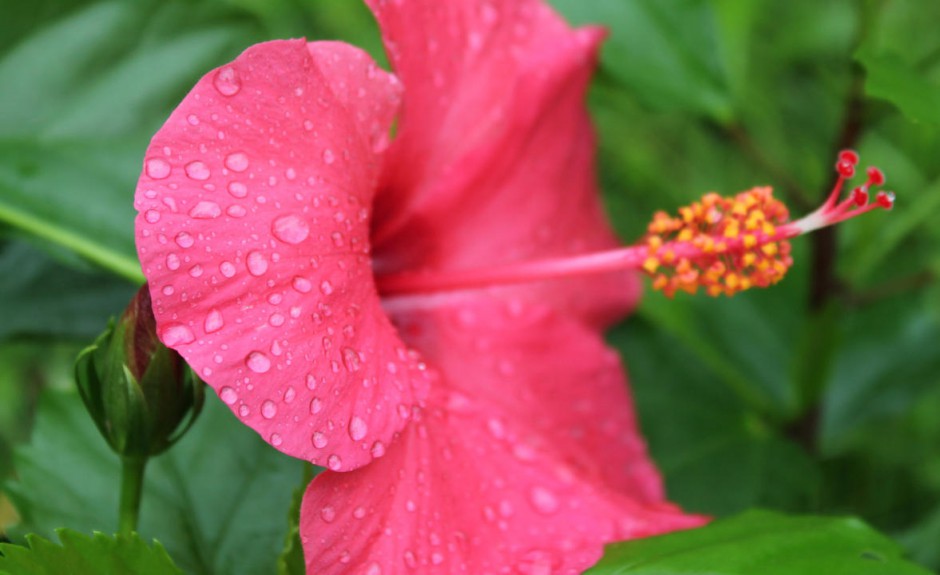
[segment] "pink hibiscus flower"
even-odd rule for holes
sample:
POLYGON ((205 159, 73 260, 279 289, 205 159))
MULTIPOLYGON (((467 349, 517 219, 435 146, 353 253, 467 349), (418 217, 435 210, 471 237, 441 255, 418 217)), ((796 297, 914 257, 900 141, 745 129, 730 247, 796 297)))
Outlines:
MULTIPOLYGON (((338 42, 278 41, 257 45, 201 80, 151 141, 137 191, 137 243, 163 342, 178 350, 242 421, 281 451, 326 467, 305 493, 300 527, 310 573, 578 573, 597 560, 606 542, 700 525, 704 519, 684 514, 664 499, 662 483, 638 432, 619 357, 604 345, 600 332, 634 306, 640 289, 630 269, 643 266, 667 279, 665 289, 689 288, 690 270, 656 271, 677 257, 706 275, 710 252, 660 217, 645 244, 620 251, 600 206, 592 164, 594 142, 583 99, 602 32, 594 28, 572 30, 539 0, 371 0, 396 76, 382 71, 360 50, 338 42), (397 117, 395 141, 388 136, 397 117)), ((787 238, 791 226, 757 231, 762 246, 787 238)), ((775 276, 746 273, 756 262, 738 262, 747 281, 776 281, 775 276)), ((729 249, 751 243, 740 238, 729 249)))

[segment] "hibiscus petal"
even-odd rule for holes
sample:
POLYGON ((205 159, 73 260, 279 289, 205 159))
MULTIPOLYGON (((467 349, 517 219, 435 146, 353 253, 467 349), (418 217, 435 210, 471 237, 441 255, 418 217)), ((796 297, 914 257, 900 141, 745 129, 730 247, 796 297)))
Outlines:
POLYGON ((415 306, 413 300, 404 299, 386 303, 386 307, 407 344, 421 350, 422 356, 441 373, 454 375, 445 381, 449 388, 497 407, 526 430, 524 441, 555 452, 556 457, 586 477, 639 501, 664 501, 662 481, 639 432, 625 374, 617 353, 607 347, 597 332, 545 305, 532 304, 522 300, 476 294, 453 297, 434 306, 415 306))
POLYGON ((536 448, 522 449, 511 440, 515 433, 511 419, 497 426, 492 423, 499 412, 462 396, 450 396, 444 409, 433 409, 406 430, 382 460, 348 474, 323 473, 314 480, 305 493, 300 522, 308 572, 321 574, 358 573, 389 575, 412 573, 415 567, 428 574, 486 574, 490 573, 577 574, 601 558, 603 543, 701 525, 702 518, 684 515, 671 505, 642 504, 583 480, 575 471, 536 448))
MULTIPOLYGON (((371 0, 394 68, 406 87, 398 135, 390 150, 377 205, 374 239, 376 271, 463 269, 584 252, 616 245, 601 205, 593 166, 595 143, 584 99, 602 32, 595 28, 572 30, 540 0, 459 1, 413 0, 406 2, 371 0), (415 237, 432 239, 415 243, 415 237)), ((544 291, 543 297, 575 297, 593 316, 607 319, 630 308, 640 292, 633 276, 620 274, 594 285, 589 297, 578 296, 578 284, 544 291)))
POLYGON ((365 53, 341 43, 313 43, 295 40, 264 43, 250 48, 233 62, 204 76, 152 140, 136 193, 138 251, 150 286, 161 340, 179 351, 241 419, 283 452, 337 469, 350 469, 370 461, 373 444, 388 441, 409 419, 412 406, 426 393, 425 375, 381 311, 369 260, 369 219, 380 157, 400 94, 396 78, 378 70, 365 53))

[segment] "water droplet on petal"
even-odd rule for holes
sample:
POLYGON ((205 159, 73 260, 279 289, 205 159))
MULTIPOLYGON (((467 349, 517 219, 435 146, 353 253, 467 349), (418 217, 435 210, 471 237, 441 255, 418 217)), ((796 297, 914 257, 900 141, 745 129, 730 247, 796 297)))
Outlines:
POLYGON ((270 439, 270 443, 275 447, 277 447, 281 445, 283 441, 281 436, 277 433, 273 433, 270 439))
POLYGON ((181 232, 175 236, 175 240, 176 244, 185 249, 194 246, 195 241, 192 235, 187 232, 181 232))
POLYGON ((328 165, 333 164, 335 160, 335 156, 331 149, 325 149, 322 155, 323 161, 328 165))
POLYGON ((321 292, 325 295, 330 295, 333 291, 333 285, 327 280, 325 280, 321 283, 320 288, 321 292))
POLYGON ((269 318, 268 323, 273 327, 280 327, 285 323, 286 319, 283 315, 278 313, 273 313, 269 318))
POLYGON ((292 283, 293 288, 300 293, 306 293, 310 292, 312 288, 312 284, 310 280, 301 276, 297 276, 293 278, 292 283))
POLYGON ((557 498, 553 492, 546 488, 541 486, 534 486, 529 493, 529 500, 537 512, 544 514, 552 514, 558 511, 560 504, 557 498))
POLYGON ((156 223, 160 220, 161 216, 160 212, 156 210, 148 210, 145 214, 145 220, 149 223, 156 223))
POLYGON ((322 409, 322 402, 319 398, 315 397, 310 401, 310 413, 315 414, 319 413, 322 409))
POLYGON ((263 352, 255 351, 248 354, 246 358, 246 366, 252 371, 256 373, 265 373, 271 369, 271 361, 263 352))
POLYGON ((364 420, 356 416, 353 416, 350 421, 348 428, 349 436, 355 441, 362 440, 366 435, 368 431, 368 426, 364 420))
POLYGON ((224 321, 222 315, 218 309, 212 309, 207 315, 204 324, 205 333, 213 333, 221 329, 224 325, 224 321))
POLYGON ((216 74, 213 83, 217 91, 224 96, 232 96, 238 93, 241 87, 241 82, 238 74, 232 66, 227 66, 220 69, 216 74))
POLYGON ((236 268, 234 264, 227 261, 223 261, 219 267, 220 273, 227 278, 233 277, 236 273, 236 268))
POLYGON ((337 471, 342 468, 342 460, 338 455, 334 454, 329 456, 327 461, 327 465, 330 470, 337 471))
POLYGON ((383 442, 377 440, 373 444, 370 451, 371 455, 375 458, 379 458, 385 455, 386 450, 385 446, 383 442))
POLYGON ((278 239, 286 243, 294 245, 301 243, 309 236, 310 228, 306 220, 296 215, 291 214, 275 219, 272 225, 272 233, 278 239))
POLYGON ((285 391, 284 398, 284 404, 288 404, 292 403, 296 396, 296 390, 291 386, 285 391))
POLYGON ((261 413, 264 418, 268 419, 272 419, 277 413, 277 406, 273 401, 269 400, 265 400, 262 404, 261 409, 261 413))
POLYGON ((181 262, 179 256, 176 254, 172 253, 167 255, 166 261, 166 265, 169 270, 174 271, 180 268, 181 262))
POLYGON ((358 352, 348 347, 342 349, 344 367, 350 372, 357 372, 361 367, 361 361, 358 352))
POLYGON ((184 169, 188 177, 195 180, 202 181, 209 179, 211 173, 207 165, 200 161, 194 161, 187 164, 184 169))
POLYGON ((255 276, 260 276, 267 272, 269 263, 263 254, 257 251, 251 251, 247 257, 247 266, 249 273, 255 276))
POLYGON ((168 177, 171 171, 171 167, 168 162, 160 158, 153 158, 146 161, 145 166, 146 174, 153 179, 164 179, 168 177))
POLYGON ((329 506, 321 508, 321 517, 324 522, 330 523, 334 521, 336 516, 336 513, 333 507, 329 506))
POLYGON ((233 405, 237 401, 238 397, 237 392, 232 388, 227 386, 220 388, 219 395, 223 402, 229 405, 233 405))
POLYGON ((244 172, 249 167, 249 160, 247 155, 242 152, 236 152, 226 156, 224 163, 227 168, 235 172, 244 172))
POLYGON ((210 201, 200 201, 190 210, 189 215, 194 218, 199 219, 211 219, 216 218, 221 215, 221 208, 217 203, 210 201))
POLYGON ((181 324, 169 324, 161 331, 161 339, 167 347, 173 347, 177 345, 190 343, 195 340, 195 336, 190 328, 181 324))
POLYGON ((228 192, 234 197, 239 199, 244 198, 248 195, 248 189, 246 185, 240 182, 234 181, 229 183, 227 187, 228 192))
POLYGON ((189 114, 187 117, 187 122, 191 125, 195 126, 199 124, 199 118, 194 114, 189 114))
POLYGON ((328 440, 324 433, 320 431, 315 431, 312 435, 311 439, 314 446, 319 449, 324 448, 328 444, 328 440))

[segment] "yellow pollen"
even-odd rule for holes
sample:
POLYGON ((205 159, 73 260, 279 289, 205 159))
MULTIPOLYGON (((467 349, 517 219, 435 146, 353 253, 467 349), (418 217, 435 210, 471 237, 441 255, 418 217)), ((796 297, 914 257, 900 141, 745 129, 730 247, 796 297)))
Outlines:
POLYGON ((710 296, 730 295, 755 286, 766 287, 780 280, 792 263, 788 241, 776 239, 776 226, 788 222, 787 207, 773 198, 771 188, 761 187, 746 191, 728 199, 710 191, 700 200, 678 210, 679 217, 671 217, 663 212, 657 212, 648 227, 646 242, 650 254, 642 264, 643 269, 653 277, 653 287, 671 296, 678 291, 694 293, 702 286, 710 296))

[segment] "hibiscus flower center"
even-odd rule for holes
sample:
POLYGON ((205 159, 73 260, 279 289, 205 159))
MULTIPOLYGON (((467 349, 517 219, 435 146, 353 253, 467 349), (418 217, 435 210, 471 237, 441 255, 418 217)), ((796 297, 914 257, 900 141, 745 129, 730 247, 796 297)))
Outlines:
POLYGON ((770 187, 757 187, 728 198, 710 192, 699 201, 679 209, 677 218, 662 212, 656 213, 643 240, 631 246, 585 254, 483 268, 454 271, 379 273, 375 279, 382 295, 422 294, 525 283, 588 274, 627 270, 642 270, 653 278, 653 286, 670 296, 680 290, 694 294, 701 286, 710 295, 730 295, 754 287, 766 287, 780 281, 792 264, 789 240, 814 230, 850 219, 876 209, 892 209, 895 199, 894 192, 878 190, 871 200, 871 191, 885 183, 884 173, 876 167, 867 168, 867 180, 840 201, 845 183, 855 175, 860 156, 855 152, 847 150, 840 153, 836 165, 837 181, 825 203, 812 213, 798 220, 790 221, 787 207, 773 196, 770 187))

